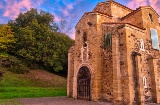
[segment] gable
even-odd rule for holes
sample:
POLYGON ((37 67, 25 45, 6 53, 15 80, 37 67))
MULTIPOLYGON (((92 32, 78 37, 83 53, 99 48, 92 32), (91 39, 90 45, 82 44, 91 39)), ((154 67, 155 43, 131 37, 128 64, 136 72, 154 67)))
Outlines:
POLYGON ((110 4, 109 2, 100 2, 102 3, 98 3, 97 5, 93 10, 93 12, 97 12, 105 14, 111 15, 111 11, 110 4))

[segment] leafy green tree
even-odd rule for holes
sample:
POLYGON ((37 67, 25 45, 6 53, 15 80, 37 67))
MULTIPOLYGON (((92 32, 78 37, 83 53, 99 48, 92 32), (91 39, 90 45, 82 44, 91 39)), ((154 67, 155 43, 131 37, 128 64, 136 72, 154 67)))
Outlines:
POLYGON ((8 52, 12 47, 13 49, 13 44, 15 43, 15 39, 13 34, 14 34, 12 31, 11 27, 7 25, 0 25, 0 50, 1 54, 3 52, 8 52))
POLYGON ((17 40, 16 43, 15 51, 14 53, 19 56, 27 59, 28 60, 32 61, 33 63, 37 63, 45 65, 48 68, 52 68, 56 71, 63 70, 64 65, 68 64, 67 63, 67 56, 68 50, 71 45, 73 41, 67 36, 64 34, 57 32, 58 28, 55 22, 54 21, 54 16, 51 14, 41 10, 39 13, 36 9, 32 9, 24 13, 20 13, 20 15, 14 21, 10 21, 9 24, 13 29, 14 31, 14 35, 17 40))

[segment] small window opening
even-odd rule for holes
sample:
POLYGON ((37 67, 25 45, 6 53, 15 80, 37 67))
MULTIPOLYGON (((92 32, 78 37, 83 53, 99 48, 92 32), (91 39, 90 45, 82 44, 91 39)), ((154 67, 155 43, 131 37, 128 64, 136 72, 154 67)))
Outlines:
POLYGON ((144 43, 143 39, 140 39, 140 50, 145 50, 144 47, 144 43))
POLYGON ((150 21, 153 22, 153 18, 151 14, 149 14, 150 21))
POLYGON ((105 36, 105 47, 110 47, 112 44, 112 38, 111 33, 107 33, 105 36))
POLYGON ((87 40, 87 34, 88 33, 84 32, 83 37, 83 42, 85 43, 87 40))
POLYGON ((87 47, 87 43, 84 43, 83 46, 85 49, 87 47))
POLYGON ((146 77, 144 75, 143 80, 143 84, 144 88, 147 88, 146 81, 146 77))
POLYGON ((77 33, 80 34, 80 30, 77 30, 77 33))

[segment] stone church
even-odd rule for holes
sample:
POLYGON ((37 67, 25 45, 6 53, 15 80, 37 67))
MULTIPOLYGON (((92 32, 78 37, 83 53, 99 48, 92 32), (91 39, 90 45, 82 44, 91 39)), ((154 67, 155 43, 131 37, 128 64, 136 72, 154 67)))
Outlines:
POLYGON ((146 103, 160 103, 160 48, 159 44, 160 40, 160 29, 159 16, 157 12, 150 6, 141 6, 135 10, 133 10, 113 0, 109 0, 107 1, 98 3, 92 12, 86 12, 79 21, 76 26, 75 37, 75 42, 73 46, 69 49, 68 56, 68 74, 67 93, 68 97, 72 97, 78 99, 97 101, 105 101, 123 105, 142 105, 146 103))

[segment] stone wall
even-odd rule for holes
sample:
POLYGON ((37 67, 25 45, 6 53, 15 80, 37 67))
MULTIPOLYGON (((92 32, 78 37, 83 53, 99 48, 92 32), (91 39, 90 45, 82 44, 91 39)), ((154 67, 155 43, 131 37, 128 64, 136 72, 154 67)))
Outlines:
POLYGON ((153 49, 152 46, 152 42, 150 32, 150 28, 156 29, 160 38, 160 27, 158 21, 158 16, 152 8, 148 7, 144 7, 138 8, 135 12, 130 9, 113 1, 107 2, 99 3, 93 12, 85 13, 82 17, 78 23, 76 27, 75 38, 75 42, 74 46, 70 48, 68 55, 68 60, 69 64, 68 71, 68 82, 67 86, 68 88, 67 92, 68 96, 72 97, 77 98, 77 75, 80 68, 84 66, 88 68, 91 74, 91 100, 97 101, 100 100, 104 100, 112 102, 116 104, 131 105, 135 105, 144 104, 148 102, 155 102, 160 103, 160 54, 159 50, 153 49), (104 47, 105 41, 105 34, 111 31, 112 37, 112 46, 108 47, 104 47), (150 20, 149 15, 150 14, 152 15, 153 21, 150 20))
POLYGON ((119 19, 125 16, 133 11, 133 10, 130 9, 124 6, 118 4, 113 1, 112 3, 111 1, 111 15, 114 17, 119 19))

